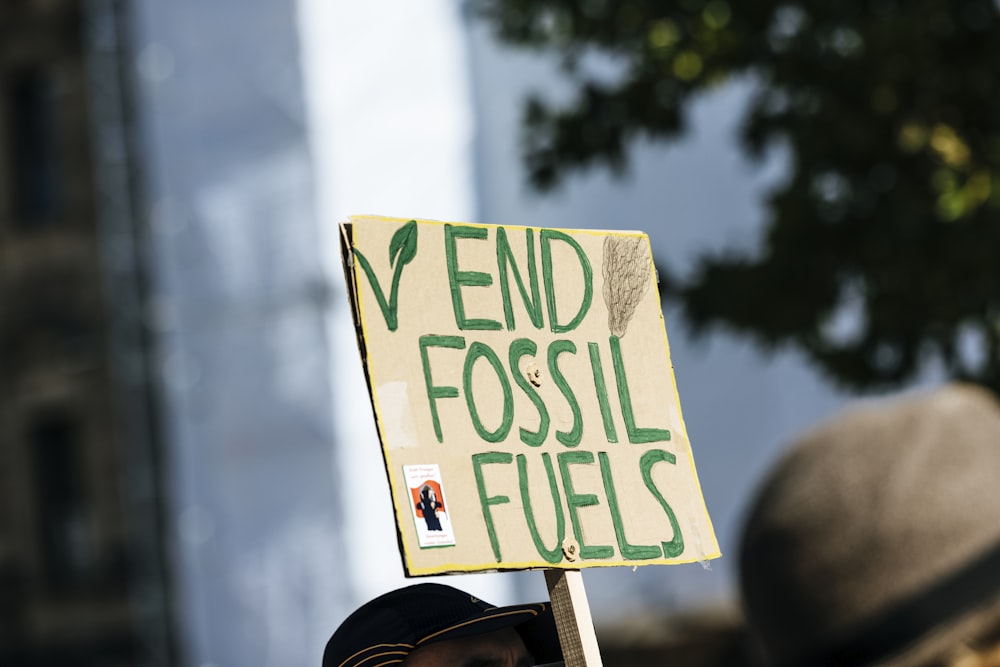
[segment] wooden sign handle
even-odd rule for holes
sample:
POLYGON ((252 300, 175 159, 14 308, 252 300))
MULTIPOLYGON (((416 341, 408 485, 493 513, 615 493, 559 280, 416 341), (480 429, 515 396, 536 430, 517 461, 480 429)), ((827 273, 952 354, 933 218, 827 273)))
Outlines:
POLYGON ((545 576, 566 667, 603 667, 590 610, 584 587, 581 570, 546 569, 545 576))

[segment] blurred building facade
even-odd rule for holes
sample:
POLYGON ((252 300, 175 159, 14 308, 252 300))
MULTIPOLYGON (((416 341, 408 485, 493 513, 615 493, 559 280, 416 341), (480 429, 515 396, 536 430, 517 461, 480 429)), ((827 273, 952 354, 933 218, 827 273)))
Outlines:
MULTIPOLYGON (((332 303, 345 297, 329 289, 320 224, 314 207, 315 185, 304 110, 296 4, 287 0, 134 0, 135 72, 147 186, 154 320, 167 440, 169 537, 181 665, 196 667, 247 665, 262 667, 317 664, 333 624, 351 609, 355 577, 345 555, 359 547, 344 526, 348 516, 370 517, 369 508, 344 491, 344 481, 354 470, 334 467, 336 439, 331 407, 343 394, 331 369, 326 320, 332 303)), ((370 443, 346 442, 345 448, 362 447, 370 443)))
POLYGON ((148 380, 149 348, 141 320, 142 260, 136 237, 134 166, 131 162, 127 91, 120 73, 122 13, 116 3, 21 1, 0 3, 0 665, 164 665, 173 664, 162 537, 153 390, 148 380))

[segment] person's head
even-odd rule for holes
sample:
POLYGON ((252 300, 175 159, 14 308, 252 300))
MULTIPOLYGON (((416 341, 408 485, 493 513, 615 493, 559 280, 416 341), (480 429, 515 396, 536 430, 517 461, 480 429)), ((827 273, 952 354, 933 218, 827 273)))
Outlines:
POLYGON ((978 387, 955 384, 934 391, 875 402, 855 408, 804 435, 770 473, 749 512, 740 545, 740 583, 747 620, 771 664, 780 667, 824 665, 872 665, 902 667, 964 663, 960 660, 988 654, 1000 639, 1000 406, 993 395, 978 387))
POLYGON ((550 606, 544 603, 526 604, 498 608, 450 586, 432 583, 423 583, 392 591, 365 604, 348 617, 335 632, 327 644, 323 658, 323 667, 369 667, 396 665, 403 667, 525 667, 562 661, 558 638, 550 606))

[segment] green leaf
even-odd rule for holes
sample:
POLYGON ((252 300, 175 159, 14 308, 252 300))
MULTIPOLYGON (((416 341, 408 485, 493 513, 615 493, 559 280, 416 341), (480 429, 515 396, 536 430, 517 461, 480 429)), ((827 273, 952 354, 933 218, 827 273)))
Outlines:
POLYGON ((412 261, 416 254, 417 244, 417 225, 415 220, 410 220, 395 232, 391 240, 389 250, 390 266, 394 266, 398 257, 400 267, 412 261))

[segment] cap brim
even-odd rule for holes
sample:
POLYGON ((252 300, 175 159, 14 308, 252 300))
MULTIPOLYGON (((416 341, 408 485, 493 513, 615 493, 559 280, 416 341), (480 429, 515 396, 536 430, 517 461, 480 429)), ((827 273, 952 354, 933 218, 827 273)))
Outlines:
POLYGON ((561 660, 562 656, 554 619, 550 605, 546 603, 533 603, 493 608, 430 634, 417 642, 416 647, 447 640, 464 638, 488 633, 508 628, 515 628, 521 636, 526 646, 536 661, 547 662, 561 660))

